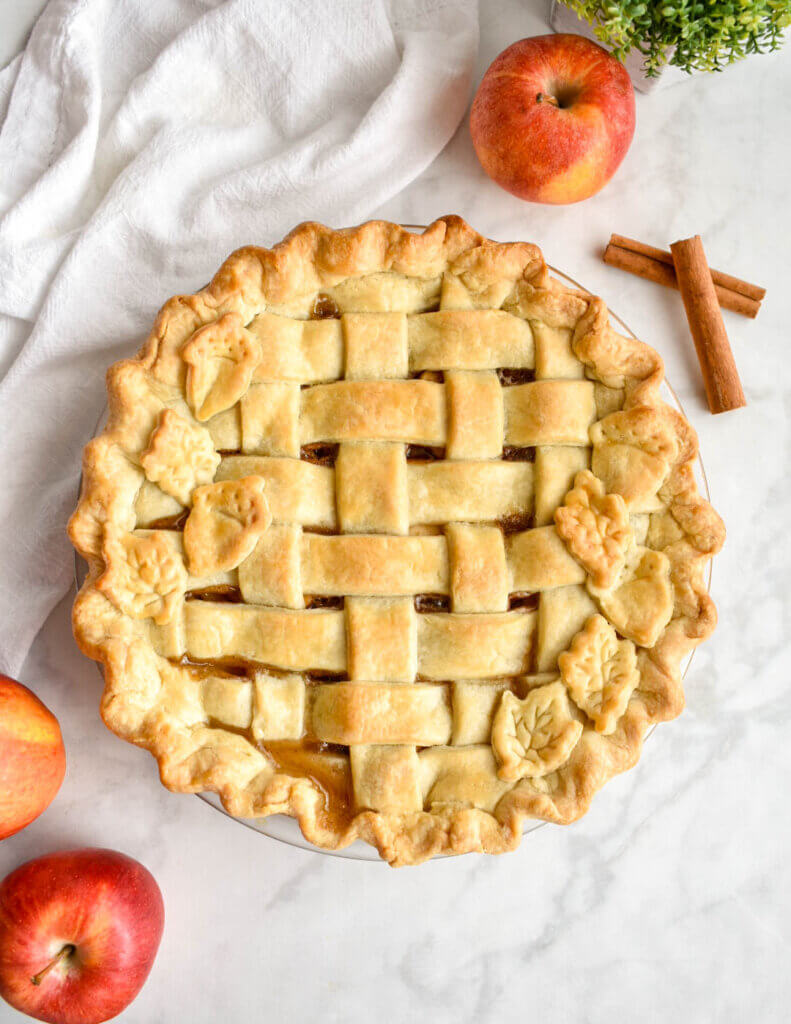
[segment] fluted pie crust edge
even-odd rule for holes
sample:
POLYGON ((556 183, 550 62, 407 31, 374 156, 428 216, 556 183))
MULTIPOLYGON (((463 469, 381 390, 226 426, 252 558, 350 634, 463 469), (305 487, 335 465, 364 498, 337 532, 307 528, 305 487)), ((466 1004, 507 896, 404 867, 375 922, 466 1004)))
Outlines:
MULTIPOLYGON (((683 658, 714 629, 717 614, 704 584, 704 566, 725 540, 722 521, 698 492, 693 472, 698 440, 688 422, 659 398, 664 365, 653 348, 613 331, 603 300, 563 286, 549 275, 539 249, 527 243, 495 243, 479 235, 457 216, 446 216, 416 235, 393 223, 374 221, 342 232, 305 222, 272 249, 245 247, 232 254, 204 290, 168 300, 137 357, 113 365, 107 375, 109 414, 106 429, 85 447, 81 499, 68 527, 71 540, 90 568, 73 608, 73 631, 83 653, 102 663, 105 679, 101 716, 113 732, 156 756, 163 785, 178 792, 214 791, 230 814, 250 818, 279 813, 295 817, 305 837, 322 848, 338 849, 359 838, 373 845, 393 865, 414 864, 439 854, 506 851, 518 846, 525 817, 568 824, 585 813, 595 792, 610 778, 636 764, 647 728, 678 716, 684 705, 680 668, 683 658), (500 778, 518 779, 491 810, 451 801, 408 813, 360 810, 340 824, 327 811, 328 791, 312 779, 283 773, 240 732, 215 727, 207 714, 203 720, 167 673, 180 674, 183 667, 155 652, 138 627, 141 606, 118 607, 119 580, 108 578, 108 550, 136 528, 135 501, 141 482, 141 456, 161 474, 172 470, 160 461, 152 436, 151 387, 161 406, 183 405, 186 388, 185 342, 197 349, 196 332, 233 313, 245 324, 264 311, 297 318, 308 316, 318 296, 332 292, 347 280, 375 274, 391 274, 427 280, 449 277, 470 295, 470 307, 505 309, 528 321, 570 330, 573 353, 584 365, 585 378, 622 393, 622 407, 592 424, 599 445, 608 445, 606 488, 595 473, 580 474, 556 524, 572 556, 586 570, 589 591, 603 613, 588 621, 560 660, 561 680, 584 708, 589 680, 588 651, 607 649, 608 680, 619 683, 606 701, 578 712, 561 740, 571 752, 561 766, 536 774, 506 736, 510 712, 504 700, 491 734, 500 778), (613 591, 601 590, 624 565, 629 506, 641 501, 646 475, 662 480, 648 512, 646 569, 634 569, 631 579, 649 578, 655 551, 666 576, 673 611, 656 636, 637 632, 634 647, 608 615, 613 591), (592 509, 605 540, 579 529, 581 510, 592 509)), ((210 480, 215 463, 210 452, 201 452, 196 434, 195 459, 210 480)), ((212 400, 212 391, 193 379, 192 408, 212 400)), ((234 350, 235 368, 244 367, 244 347, 234 350)), ((164 600, 156 613, 166 622, 170 611, 164 600)), ((546 701, 568 698, 547 688, 546 701)))

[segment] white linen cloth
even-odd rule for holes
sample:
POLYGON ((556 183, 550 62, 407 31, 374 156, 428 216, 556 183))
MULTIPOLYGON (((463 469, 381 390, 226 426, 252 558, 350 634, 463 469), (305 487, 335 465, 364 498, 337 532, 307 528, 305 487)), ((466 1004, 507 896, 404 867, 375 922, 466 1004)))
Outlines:
POLYGON ((16 674, 45 617, 73 580, 74 560, 64 530, 76 498, 81 447, 89 438, 104 402, 104 371, 110 363, 136 350, 168 296, 201 288, 232 249, 246 243, 272 244, 302 219, 317 219, 337 227, 358 222, 417 176, 449 141, 467 106, 478 40, 477 0, 50 0, 24 51, 0 76, 0 186, 0 433, 4 452, 0 492, 0 670, 16 674))

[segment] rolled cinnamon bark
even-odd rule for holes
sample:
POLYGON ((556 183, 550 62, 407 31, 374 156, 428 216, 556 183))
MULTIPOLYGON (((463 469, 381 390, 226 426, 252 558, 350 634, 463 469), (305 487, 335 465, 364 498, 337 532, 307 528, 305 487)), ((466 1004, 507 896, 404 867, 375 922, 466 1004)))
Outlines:
MULTIPOLYGON (((677 277, 671 253, 619 235, 612 235, 603 257, 608 264, 669 288, 678 289, 677 277)), ((710 270, 719 304, 723 308, 754 319, 760 308, 761 301, 765 295, 765 289, 716 270, 710 270)))
POLYGON ((670 247, 678 283, 701 368, 710 411, 715 414, 744 406, 746 402, 723 321, 717 296, 700 236, 674 242, 670 247))

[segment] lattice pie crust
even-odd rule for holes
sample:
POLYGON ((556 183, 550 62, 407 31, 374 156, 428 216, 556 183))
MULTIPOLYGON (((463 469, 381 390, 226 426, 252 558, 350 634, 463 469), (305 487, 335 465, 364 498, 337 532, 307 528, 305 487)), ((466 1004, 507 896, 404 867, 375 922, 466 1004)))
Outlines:
POLYGON ((204 291, 168 301, 140 354, 109 369, 109 426, 86 447, 82 495, 69 534, 91 569, 74 607, 74 632, 83 651, 104 665, 103 718, 112 730, 156 755, 165 786, 181 791, 215 790, 234 816, 293 815, 310 841, 332 849, 362 837, 393 864, 415 863, 440 853, 514 849, 527 816, 568 823, 584 813, 599 786, 637 761, 645 729, 682 711, 681 659, 715 627, 715 611, 702 582, 703 567, 725 537, 721 520, 697 492, 692 470, 697 441, 687 421, 658 398, 664 369, 656 351, 611 329, 605 303, 553 281, 536 246, 488 242, 457 217, 445 217, 418 236, 385 221, 339 232, 308 222, 271 250, 247 247, 232 255, 204 291))

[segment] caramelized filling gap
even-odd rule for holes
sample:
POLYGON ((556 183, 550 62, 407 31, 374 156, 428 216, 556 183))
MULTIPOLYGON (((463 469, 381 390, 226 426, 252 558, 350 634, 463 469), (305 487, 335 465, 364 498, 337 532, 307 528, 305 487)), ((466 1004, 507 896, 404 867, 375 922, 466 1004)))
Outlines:
POLYGON ((193 660, 186 654, 178 658, 168 658, 170 662, 176 666, 189 669, 194 678, 203 678, 209 676, 230 676, 242 678, 248 678, 252 672, 262 667, 249 662, 245 662, 240 659, 220 659, 205 661, 193 660))
POLYGON ((252 735, 251 729, 234 726, 215 718, 209 716, 207 720, 207 727, 211 729, 215 729, 235 734, 241 736, 253 745, 256 745, 252 735))
POLYGON ((301 447, 300 452, 300 458, 316 465, 327 466, 334 466, 337 458, 339 448, 339 444, 335 443, 328 443, 320 442, 301 447))
POLYGON ((522 368, 497 368, 497 373, 501 386, 506 387, 519 385, 535 381, 535 371, 530 369, 522 368))
POLYGON ((293 674, 293 672, 247 659, 240 656, 211 659, 203 661, 191 658, 186 654, 178 658, 168 658, 170 662, 176 666, 190 669, 198 678, 213 675, 233 676, 244 678, 251 678, 256 672, 263 672, 274 677, 285 678, 293 674))
POLYGON ((523 531, 532 527, 532 513, 516 513, 500 520, 498 524, 506 535, 517 532, 523 531))
POLYGON ((515 592, 509 595, 509 604, 508 609, 509 611, 517 609, 528 610, 537 610, 539 602, 539 594, 530 592, 515 592))
POLYGON ((340 318, 341 312, 336 302, 329 294, 319 292, 316 296, 312 306, 310 315, 311 319, 323 319, 340 318))
POLYGON ((417 461, 426 462, 444 460, 446 451, 445 447, 436 447, 413 444, 406 445, 406 457, 407 461, 417 461))
POLYGON ((535 448, 531 447, 504 446, 502 455, 503 461, 520 462, 531 462, 535 461, 535 448))
POLYGON ((444 371, 436 370, 422 370, 424 371, 409 372, 409 379, 424 380, 437 383, 444 383, 445 379, 444 371))
POLYGON ((304 597, 306 609, 331 609, 342 610, 344 607, 344 597, 340 596, 333 596, 311 595, 306 594, 304 597))
POLYGON ((154 520, 147 525, 145 529, 158 530, 163 530, 182 531, 185 523, 189 515, 190 509, 186 509, 171 516, 164 517, 154 520))
POLYGON ((243 599, 239 587, 228 585, 218 585, 189 591, 185 595, 185 600, 203 600, 226 603, 243 603, 243 599))
POLYGON ((345 748, 310 740, 291 741, 267 741, 259 745, 279 772, 295 777, 304 777, 310 779, 324 795, 323 820, 325 827, 337 830, 349 822, 353 815, 353 803, 351 793, 351 774, 348 752, 345 748))
POLYGON ((450 612, 450 599, 448 595, 436 594, 417 594, 414 599, 414 606, 417 613, 427 613, 450 612))
POLYGON ((347 673, 327 670, 316 669, 312 669, 301 672, 308 683, 331 683, 345 681, 347 680, 347 673))

